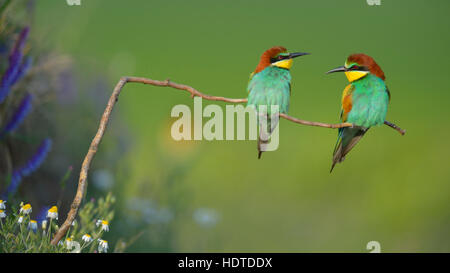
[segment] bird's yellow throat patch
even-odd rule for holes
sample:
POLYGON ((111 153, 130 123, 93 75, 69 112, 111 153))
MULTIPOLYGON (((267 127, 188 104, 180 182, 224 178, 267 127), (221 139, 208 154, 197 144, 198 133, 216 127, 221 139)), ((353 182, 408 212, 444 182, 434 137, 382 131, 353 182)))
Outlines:
POLYGON ((357 80, 367 75, 368 73, 368 71, 346 71, 345 74, 349 82, 352 82, 357 80))
POLYGON ((281 68, 290 69, 292 67, 293 61, 292 59, 286 59, 279 61, 272 64, 274 66, 276 66, 281 68))

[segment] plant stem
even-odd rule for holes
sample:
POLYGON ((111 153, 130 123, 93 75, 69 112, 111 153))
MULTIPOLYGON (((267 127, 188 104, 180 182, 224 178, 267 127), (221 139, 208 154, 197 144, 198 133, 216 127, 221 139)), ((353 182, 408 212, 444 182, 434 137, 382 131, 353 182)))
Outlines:
POLYGON ((49 228, 48 234, 47 239, 48 237, 47 242, 50 243, 51 234, 52 222, 53 219, 51 218, 50 217, 49 228))

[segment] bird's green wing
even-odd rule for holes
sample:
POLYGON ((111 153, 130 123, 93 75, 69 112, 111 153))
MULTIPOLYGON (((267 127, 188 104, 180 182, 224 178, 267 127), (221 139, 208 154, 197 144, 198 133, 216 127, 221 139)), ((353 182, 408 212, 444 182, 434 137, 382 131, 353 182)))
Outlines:
POLYGON ((270 111, 271 105, 278 105, 280 113, 287 113, 289 108, 290 90, 290 86, 291 76, 288 70, 273 67, 269 67, 264 70, 254 75, 251 79, 248 85, 248 89, 249 93, 248 98, 248 105, 252 105, 256 107, 263 105, 267 106, 268 111, 270 111))
POLYGON ((351 98, 351 109, 348 113, 347 118, 347 122, 353 123, 356 125, 368 128, 377 125, 381 125, 384 123, 389 102, 390 94, 383 80, 373 75, 369 75, 365 78, 353 83, 354 89, 351 98))

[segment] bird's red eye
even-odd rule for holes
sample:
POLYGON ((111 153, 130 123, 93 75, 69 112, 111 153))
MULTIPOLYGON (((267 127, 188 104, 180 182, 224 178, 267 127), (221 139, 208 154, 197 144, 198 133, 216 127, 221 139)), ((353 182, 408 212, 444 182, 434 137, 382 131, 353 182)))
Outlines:
POLYGON ((283 59, 283 57, 284 56, 280 55, 278 57, 279 60, 283 59))

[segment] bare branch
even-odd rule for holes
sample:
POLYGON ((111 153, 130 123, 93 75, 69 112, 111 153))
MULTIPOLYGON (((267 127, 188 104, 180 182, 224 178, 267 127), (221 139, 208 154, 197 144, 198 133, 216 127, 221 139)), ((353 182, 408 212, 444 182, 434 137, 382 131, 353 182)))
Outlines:
MULTIPOLYGON (((79 179, 77 191, 66 220, 56 233, 50 244, 56 245, 65 235, 74 220, 76 216, 82 200, 85 194, 87 177, 91 162, 97 151, 99 143, 100 143, 107 127, 111 113, 122 89, 126 83, 140 83, 163 87, 171 87, 175 89, 182 90, 189 92, 192 98, 197 96, 207 100, 216 101, 220 101, 232 103, 244 103, 248 101, 245 98, 239 99, 212 96, 204 94, 192 87, 187 85, 175 83, 169 80, 161 81, 138 77, 122 77, 116 85, 106 107, 100 122, 98 130, 92 141, 87 154, 84 159, 81 169, 79 179)), ((354 124, 348 123, 332 124, 302 120, 280 113, 279 116, 285 119, 302 125, 315 126, 327 128, 335 128, 352 127, 354 124)), ((395 125, 386 121, 385 124, 404 134, 404 131, 395 125)))
POLYGON ((388 121, 384 121, 384 124, 396 130, 402 135, 404 135, 406 132, 407 131, 399 127, 395 124, 388 121))
POLYGON ((51 242, 52 245, 56 245, 66 233, 68 229, 74 221, 83 197, 85 192, 87 176, 90 165, 93 158, 96 153, 99 144, 105 132, 109 119, 111 113, 114 106, 123 87, 127 83, 127 78, 121 78, 117 84, 109 100, 102 117, 100 123, 97 133, 92 141, 87 154, 84 159, 81 169, 79 179, 77 191, 69 212, 67 217, 63 225, 59 228, 51 242))
POLYGON ((293 122, 296 123, 309 126, 315 126, 327 128, 331 128, 336 129, 336 128, 353 127, 353 124, 351 123, 346 123, 332 124, 317 122, 309 121, 298 119, 282 113, 280 113, 279 116, 285 119, 293 122))
POLYGON ((196 96, 200 97, 207 100, 216 101, 220 101, 232 103, 243 103, 247 102, 247 99, 236 99, 221 97, 207 95, 200 92, 194 88, 190 86, 185 85, 172 82, 168 79, 164 81, 161 81, 144 78, 136 77, 126 77, 126 82, 131 82, 147 84, 156 86, 167 87, 171 87, 180 90, 184 90, 190 93, 192 98, 196 96))

